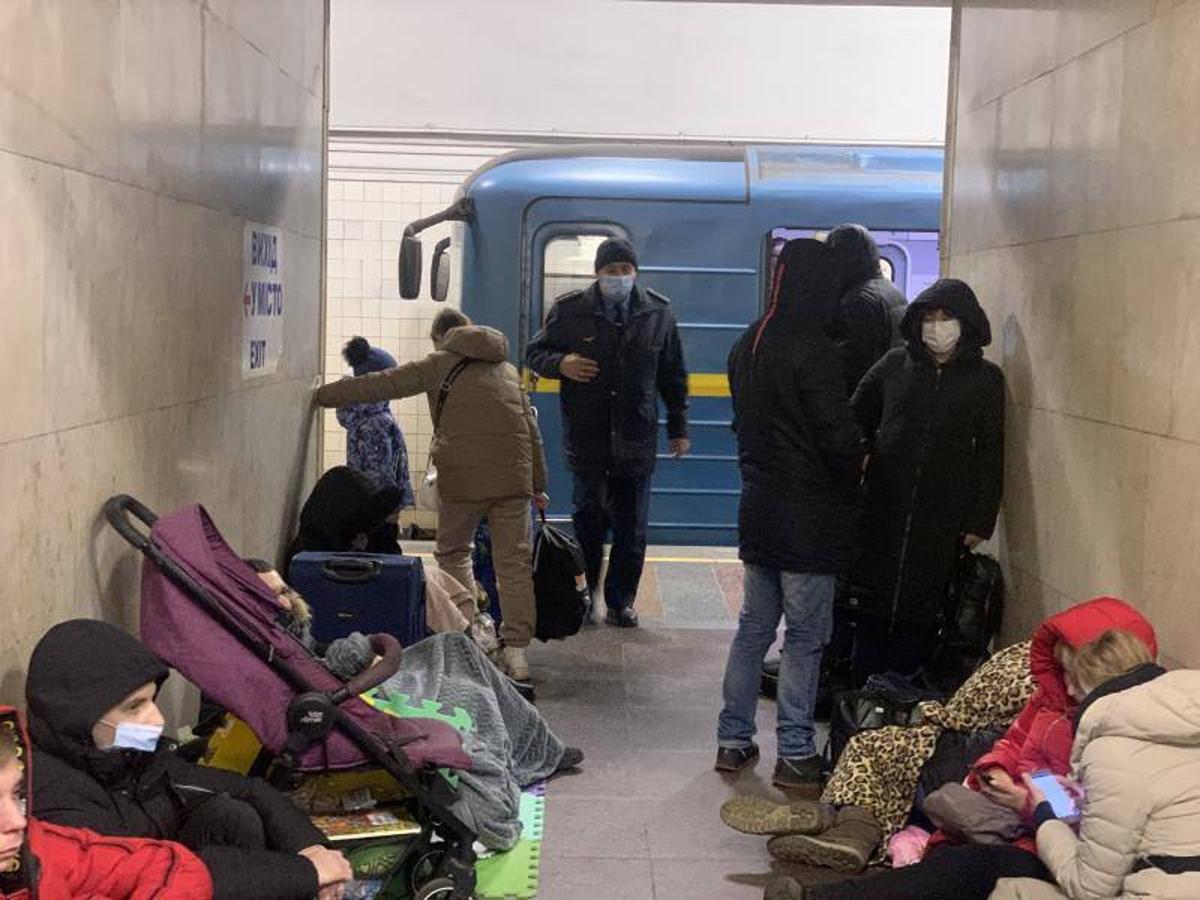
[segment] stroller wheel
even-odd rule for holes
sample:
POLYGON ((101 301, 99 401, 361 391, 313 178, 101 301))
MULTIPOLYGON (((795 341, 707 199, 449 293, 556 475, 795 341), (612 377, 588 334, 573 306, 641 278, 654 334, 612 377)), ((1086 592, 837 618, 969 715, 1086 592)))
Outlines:
POLYGON ((444 846, 435 846, 422 853, 411 866, 409 877, 409 885, 413 894, 417 894, 420 887, 430 882, 438 874, 445 852, 444 846))
POLYGON ((448 900, 453 894, 455 890, 455 885, 452 879, 445 877, 439 877, 424 884, 414 895, 414 900, 448 900))

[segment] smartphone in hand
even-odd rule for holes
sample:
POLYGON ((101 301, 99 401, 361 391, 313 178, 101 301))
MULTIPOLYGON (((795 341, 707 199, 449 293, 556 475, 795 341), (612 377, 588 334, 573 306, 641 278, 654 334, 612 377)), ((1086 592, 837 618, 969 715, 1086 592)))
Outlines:
POLYGON ((1073 797, 1069 795, 1053 773, 1044 771, 1031 774, 1031 779, 1036 787, 1041 791, 1051 806, 1056 816, 1061 819, 1068 820, 1079 819, 1080 812, 1073 797))

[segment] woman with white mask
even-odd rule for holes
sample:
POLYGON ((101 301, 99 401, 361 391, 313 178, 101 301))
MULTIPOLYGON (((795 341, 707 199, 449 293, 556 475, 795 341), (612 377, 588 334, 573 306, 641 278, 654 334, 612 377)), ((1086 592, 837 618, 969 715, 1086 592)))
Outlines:
POLYGON ((989 538, 994 530, 1003 485, 1004 379, 1000 369, 983 358, 982 349, 992 341, 989 321, 969 285, 955 279, 941 279, 922 292, 908 309, 900 328, 907 345, 889 351, 865 376, 851 400, 870 452, 864 480, 863 553, 850 581, 865 617, 856 630, 855 676, 860 679, 879 671, 915 672, 934 652, 946 587, 960 553, 989 538))

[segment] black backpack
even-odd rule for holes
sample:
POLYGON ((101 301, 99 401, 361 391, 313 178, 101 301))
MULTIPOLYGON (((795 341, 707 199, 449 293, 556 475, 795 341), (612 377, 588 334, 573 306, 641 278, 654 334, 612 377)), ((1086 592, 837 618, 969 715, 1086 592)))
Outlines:
POLYGON ((533 576, 536 605, 536 637, 542 642, 567 638, 579 632, 589 607, 590 593, 587 585, 583 555, 579 544, 572 536, 553 526, 546 524, 544 517, 535 541, 533 556, 533 576))

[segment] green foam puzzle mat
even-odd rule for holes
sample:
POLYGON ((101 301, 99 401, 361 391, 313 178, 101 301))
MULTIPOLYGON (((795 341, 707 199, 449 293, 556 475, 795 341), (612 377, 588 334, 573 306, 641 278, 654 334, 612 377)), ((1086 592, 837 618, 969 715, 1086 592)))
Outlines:
POLYGON ((523 836, 511 850, 479 860, 476 865, 477 880, 476 895, 483 900, 532 900, 536 897, 539 885, 541 844, 543 835, 545 799, 542 795, 526 791, 521 794, 520 815, 523 836))

